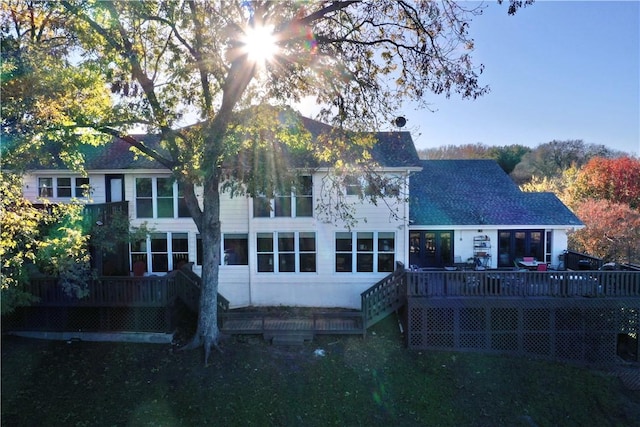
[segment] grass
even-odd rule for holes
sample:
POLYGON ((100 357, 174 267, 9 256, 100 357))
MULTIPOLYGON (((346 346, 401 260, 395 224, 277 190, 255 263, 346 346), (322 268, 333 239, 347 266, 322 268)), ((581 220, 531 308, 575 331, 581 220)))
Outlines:
POLYGON ((361 426, 393 425, 414 426, 581 426, 585 425, 640 426, 640 392, 626 390, 617 378, 600 372, 541 361, 484 355, 409 351, 404 346, 391 316, 371 329, 367 338, 343 336, 337 337, 323 336, 304 346, 284 347, 270 346, 259 337, 249 336, 232 338, 223 344, 224 354, 214 353, 209 367, 203 365, 201 352, 181 352, 167 345, 45 341, 2 337, 2 368, 1 423, 7 426, 202 426, 361 426), (324 349, 324 356, 315 355, 317 349, 324 349))

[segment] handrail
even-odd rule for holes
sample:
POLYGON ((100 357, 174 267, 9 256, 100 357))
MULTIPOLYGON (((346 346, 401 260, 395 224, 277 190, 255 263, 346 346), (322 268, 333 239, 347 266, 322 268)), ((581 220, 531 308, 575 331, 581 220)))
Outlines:
POLYGON ((408 297, 577 297, 602 297, 615 298, 640 297, 640 272, 628 271, 548 271, 544 272, 487 270, 489 271, 448 271, 406 272, 407 292, 408 297))
POLYGON ((365 328, 367 328, 405 304, 406 300, 406 283, 403 264, 398 262, 395 271, 378 282, 368 289, 361 293, 361 308, 363 315, 365 328))

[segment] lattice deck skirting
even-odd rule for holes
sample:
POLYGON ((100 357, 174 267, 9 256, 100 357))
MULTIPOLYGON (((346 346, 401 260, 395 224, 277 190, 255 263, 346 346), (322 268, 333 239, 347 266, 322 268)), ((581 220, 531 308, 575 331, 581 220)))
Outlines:
POLYGON ((640 329, 640 298, 610 299, 580 298, 476 298, 470 297, 450 298, 409 298, 406 314, 408 347, 414 349, 434 349, 458 351, 474 351, 494 353, 508 353, 595 365, 611 365, 621 362, 621 356, 629 356, 638 361, 638 333, 640 329), (625 341, 625 348, 621 348, 621 340, 625 341))

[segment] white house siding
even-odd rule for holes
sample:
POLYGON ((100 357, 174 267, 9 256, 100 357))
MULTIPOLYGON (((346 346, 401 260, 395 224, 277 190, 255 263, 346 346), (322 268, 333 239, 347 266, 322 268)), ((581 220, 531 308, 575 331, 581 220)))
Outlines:
MULTIPOLYGON (((360 308, 360 294, 390 273, 336 272, 335 237, 337 232, 393 232, 395 240, 395 261, 406 262, 406 243, 407 235, 404 218, 394 218, 386 204, 380 202, 378 206, 360 202, 356 196, 350 196, 348 200, 357 206, 356 225, 349 230, 344 224, 311 218, 250 218, 250 235, 251 257, 249 261, 251 305, 260 306, 284 305, 301 306, 360 308), (314 232, 316 239, 316 272, 283 273, 258 272, 255 246, 258 233, 271 233, 274 232, 314 232)), ((314 179, 314 205, 320 190, 321 174, 315 174, 314 179)), ((403 202, 399 210, 399 216, 405 216, 408 208, 403 202)))
MULTIPOLYGON (((34 203, 39 203, 43 200, 39 194, 39 178, 53 178, 54 187, 58 178, 71 178, 72 186, 75 180, 73 179, 83 177, 79 174, 57 170, 40 170, 29 174, 23 175, 22 189, 24 197, 34 203)), ((54 188, 54 195, 45 199, 52 203, 68 203, 73 199, 83 203, 104 203, 105 199, 105 193, 104 184, 105 186, 104 174, 89 174, 90 197, 57 197, 57 193, 54 188)))
MULTIPOLYGON (((352 265, 354 272, 336 272, 335 237, 337 232, 383 232, 394 233, 394 260, 407 263, 407 232, 405 219, 408 215, 408 203, 402 202, 396 213, 400 218, 395 218, 389 207, 382 201, 377 206, 360 202, 356 196, 350 196, 349 200, 357 207, 357 223, 350 229, 343 224, 318 220, 315 216, 315 205, 320 189, 321 176, 317 174, 314 178, 314 217, 288 218, 253 218, 252 200, 242 196, 231 198, 226 194, 221 194, 221 233, 246 233, 248 237, 249 254, 248 265, 220 265, 219 292, 230 301, 232 307, 278 305, 359 308, 361 293, 390 273, 373 272, 361 273, 355 272, 356 264, 352 265), (269 273, 257 271, 256 241, 258 233, 270 233, 274 232, 314 232, 316 240, 316 271, 307 273, 269 273)), ((196 245, 198 232, 194 222, 189 218, 136 218, 135 177, 166 177, 170 175, 156 170, 128 171, 118 170, 90 174, 90 184, 93 191, 91 202, 102 203, 106 202, 105 175, 111 173, 124 173, 125 200, 129 202, 129 209, 132 227, 138 227, 145 223, 156 233, 188 233, 189 261, 194 263, 194 272, 201 274, 201 266, 197 265, 196 245)), ((61 176, 73 176, 59 171, 40 171, 36 174, 24 176, 24 193, 27 198, 37 201, 38 177, 61 176)), ((69 199, 51 199, 52 202, 65 202, 69 199)))

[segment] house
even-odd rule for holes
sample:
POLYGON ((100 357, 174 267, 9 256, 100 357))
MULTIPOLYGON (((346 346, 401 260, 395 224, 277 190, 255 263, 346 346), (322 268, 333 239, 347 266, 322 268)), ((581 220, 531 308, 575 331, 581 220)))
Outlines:
POLYGON ((584 225, 553 193, 523 193, 497 163, 491 160, 421 160, 422 171, 410 177, 409 254, 408 264, 423 267, 441 267, 471 260, 481 267, 490 268, 513 267, 517 259, 530 257, 556 267, 567 247, 567 234, 584 225))
MULTIPOLYGON (((397 191, 410 197, 390 198, 388 203, 363 203, 357 193, 363 191, 357 179, 345 189, 346 198, 354 204, 356 224, 349 224, 321 217, 316 209, 326 194, 323 186, 331 171, 328 165, 314 164, 302 178, 298 191, 271 199, 221 196, 221 260, 218 291, 230 301, 231 307, 280 305, 360 308, 360 294, 393 271, 397 262, 418 267, 446 267, 468 259, 479 260, 484 268, 508 266, 517 257, 530 255, 551 263, 567 248, 567 230, 582 226, 580 222, 553 194, 523 194, 494 161, 420 161, 409 132, 374 132, 375 143, 369 152, 385 174, 402 184, 397 191)), ((162 275, 189 261, 196 273, 201 273, 202 247, 198 230, 186 211, 180 189, 165 167, 147 158, 134 155, 125 141, 115 140, 106 146, 89 148, 85 154, 87 177, 59 168, 34 168, 23 179, 24 196, 36 203, 41 197, 57 203, 69 202, 75 196, 89 204, 126 203, 132 227, 149 224, 152 231, 144 240, 130 244, 125 274, 162 275)), ((331 127, 304 117, 303 124, 316 137, 331 127)), ((138 136, 149 144, 157 143, 157 136, 138 136)))

